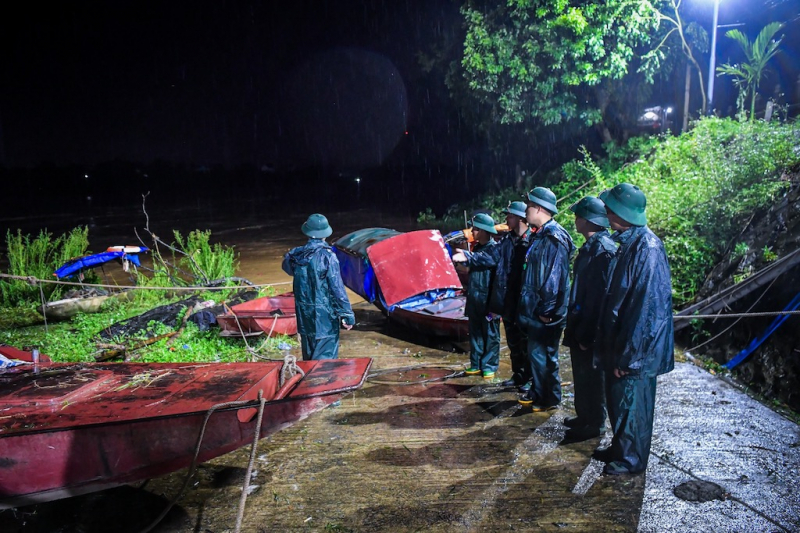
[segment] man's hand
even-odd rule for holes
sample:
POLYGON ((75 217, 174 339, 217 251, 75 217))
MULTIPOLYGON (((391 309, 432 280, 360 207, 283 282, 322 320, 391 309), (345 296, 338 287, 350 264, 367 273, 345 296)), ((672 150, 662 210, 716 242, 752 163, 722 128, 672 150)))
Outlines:
POLYGON ((554 321, 553 320, 553 319, 548 317, 542 316, 540 314, 539 318, 543 323, 548 324, 554 321))
POLYGON ((458 251, 453 254, 452 259, 453 262, 467 262, 467 260, 466 255, 462 252, 464 251, 458 251))
POLYGON ((618 369, 614 369, 614 376, 617 378, 621 378, 629 374, 629 372, 627 372, 617 368, 618 369))
POLYGON ((589 346, 587 346, 581 343, 579 343, 579 345, 580 349, 584 351, 588 351, 589 350, 589 346))
POLYGON ((342 326, 347 330, 351 330, 353 327, 353 325, 347 324, 343 318, 342 322, 342 326))

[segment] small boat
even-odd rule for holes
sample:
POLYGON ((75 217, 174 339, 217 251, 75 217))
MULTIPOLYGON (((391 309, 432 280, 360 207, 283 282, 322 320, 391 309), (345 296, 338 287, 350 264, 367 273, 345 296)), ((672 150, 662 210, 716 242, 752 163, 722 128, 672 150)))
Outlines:
POLYGON ((0 509, 23 506, 93 492, 162 475, 190 466, 197 451, 200 463, 252 443, 256 431, 260 392, 266 401, 260 433, 262 438, 289 426, 323 408, 362 385, 371 364, 370 358, 300 361, 295 364, 302 370, 282 383, 283 361, 252 363, 93 363, 71 364, 48 363, 40 356, 39 363, 14 366, 0 371, 0 509), (242 402, 235 406, 218 407, 233 401, 242 402))
POLYGON ((138 267, 142 265, 138 254, 148 252, 149 248, 142 246, 111 246, 104 252, 93 254, 71 259, 55 271, 53 275, 58 279, 66 278, 75 274, 79 274, 84 270, 97 267, 116 260, 122 264, 127 273, 130 263, 138 267))
POLYGON ((273 336, 279 334, 291 336, 297 334, 297 321, 295 307, 295 299, 293 293, 289 292, 275 296, 258 298, 232 306, 223 314, 215 316, 219 325, 221 336, 255 336, 262 335, 273 336))
POLYGON ((332 245, 339 261, 344 285, 385 312, 391 320, 425 334, 462 340, 468 339, 468 319, 464 316, 465 296, 461 282, 439 231, 435 230, 423 230, 404 233, 384 228, 366 228, 341 237, 332 245))

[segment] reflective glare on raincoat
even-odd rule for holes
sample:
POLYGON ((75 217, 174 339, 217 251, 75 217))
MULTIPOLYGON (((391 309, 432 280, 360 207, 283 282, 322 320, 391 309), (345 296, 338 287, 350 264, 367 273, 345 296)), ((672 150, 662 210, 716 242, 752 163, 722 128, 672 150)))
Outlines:
POLYGON ((329 244, 323 240, 311 238, 305 246, 295 248, 288 252, 284 258, 282 265, 283 270, 294 278, 293 283, 299 332, 303 341, 303 358, 324 359, 337 357, 340 326, 342 320, 349 325, 355 324, 355 318, 342 281, 339 263, 329 244))
POLYGON ((618 369, 636 376, 653 377, 671 371, 674 367, 674 346, 670 270, 663 243, 645 226, 635 226, 613 237, 620 245, 610 279, 601 315, 595 353, 606 372, 618 369))

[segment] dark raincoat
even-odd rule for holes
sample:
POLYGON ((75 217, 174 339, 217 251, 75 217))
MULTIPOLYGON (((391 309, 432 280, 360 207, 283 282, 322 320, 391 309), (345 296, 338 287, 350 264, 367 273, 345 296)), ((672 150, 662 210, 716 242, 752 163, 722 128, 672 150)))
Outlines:
POLYGON ((472 268, 494 268, 495 272, 489 296, 488 310, 492 313, 501 315, 506 334, 506 341, 508 345, 512 369, 512 378, 517 385, 522 385, 530 379, 526 350, 527 336, 517 322, 517 312, 525 255, 530 243, 532 232, 528 230, 521 236, 509 230, 496 244, 475 253, 464 252, 468 259, 468 265, 472 268))
POLYGON ((614 434, 609 454, 613 460, 608 466, 634 473, 643 472, 647 466, 652 436, 656 389, 656 376, 671 371, 674 367, 674 346, 670 270, 663 243, 645 226, 635 226, 614 237, 620 246, 616 256, 602 311, 594 354, 605 370, 608 415, 614 434), (616 368, 628 374, 618 378, 612 373, 616 368))
POLYGON ((561 388, 558 361, 558 347, 568 309, 569 289, 569 262, 575 248, 569 235, 558 223, 551 219, 533 234, 525 261, 518 313, 520 325, 525 328, 528 336, 527 351, 531 377, 531 387, 528 393, 538 405, 546 406, 558 405, 561 400, 561 388), (540 320, 540 315, 553 320, 546 324, 540 320))
POLYGON ((578 420, 574 427, 585 428, 592 432, 604 432, 606 415, 605 402, 604 374, 602 369, 596 367, 593 361, 594 344, 604 296, 611 268, 617 247, 607 230, 601 230, 591 235, 580 249, 573 265, 573 278, 571 287, 569 308, 564 335, 563 344, 570 347, 574 385, 574 405, 578 420))
POLYGON ((495 241, 491 240, 485 245, 478 244, 472 254, 468 254, 469 279, 465 309, 465 314, 469 319, 470 348, 470 358, 471 368, 479 369, 486 373, 495 373, 499 365, 500 323, 500 315, 494 315, 489 310, 489 298, 496 271, 495 262, 487 259, 496 256, 499 246, 495 241))
POLYGON ((580 249, 573 265, 573 277, 570 295, 569 310, 563 344, 572 348, 580 344, 588 347, 594 344, 604 296, 608 282, 611 264, 618 249, 607 230, 597 232, 588 239, 580 249))
POLYGON ((295 248, 289 251, 284 258, 282 265, 283 270, 294 278, 293 283, 299 331, 301 338, 304 359, 332 359, 338 357, 338 351, 340 324, 342 320, 351 326, 356 322, 341 277, 339 263, 330 246, 324 240, 311 238, 305 246, 295 248))

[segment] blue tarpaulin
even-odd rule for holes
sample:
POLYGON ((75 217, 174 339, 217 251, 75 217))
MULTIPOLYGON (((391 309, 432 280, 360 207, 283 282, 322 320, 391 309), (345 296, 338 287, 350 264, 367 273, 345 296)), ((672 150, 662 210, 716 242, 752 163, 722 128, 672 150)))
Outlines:
POLYGON ((89 255, 70 260, 54 272, 54 276, 60 279, 76 273, 88 268, 94 268, 113 260, 126 260, 137 266, 141 266, 138 254, 149 250, 145 247, 140 247, 140 251, 136 253, 126 253, 123 251, 108 251, 96 254, 89 255))

